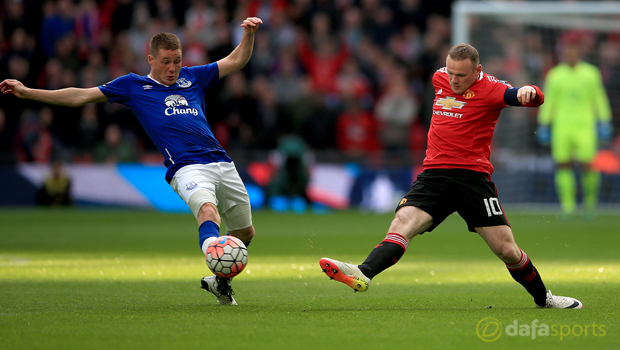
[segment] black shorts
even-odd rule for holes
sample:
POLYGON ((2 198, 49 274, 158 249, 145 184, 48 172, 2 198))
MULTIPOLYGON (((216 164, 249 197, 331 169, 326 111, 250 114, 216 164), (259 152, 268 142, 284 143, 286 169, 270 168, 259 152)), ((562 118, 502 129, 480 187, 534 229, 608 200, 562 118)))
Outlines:
POLYGON ((425 169, 417 178, 409 191, 401 201, 396 209, 397 212, 402 206, 416 206, 433 217, 433 225, 426 231, 430 232, 454 212, 458 212, 467 223, 469 231, 475 232, 474 227, 509 225, 506 217, 497 197, 497 190, 495 184, 491 182, 488 174, 465 169, 425 169))

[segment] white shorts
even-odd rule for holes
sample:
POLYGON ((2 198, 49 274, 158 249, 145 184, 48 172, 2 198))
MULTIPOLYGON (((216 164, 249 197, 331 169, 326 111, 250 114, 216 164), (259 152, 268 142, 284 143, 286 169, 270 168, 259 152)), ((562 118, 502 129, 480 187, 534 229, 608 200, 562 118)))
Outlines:
POLYGON ((185 166, 177 171, 170 183, 175 192, 181 197, 190 208, 196 217, 200 209, 205 203, 213 203, 217 207, 223 222, 228 231, 240 230, 252 226, 252 221, 249 196, 246 189, 233 163, 223 162, 206 164, 196 164, 185 166))

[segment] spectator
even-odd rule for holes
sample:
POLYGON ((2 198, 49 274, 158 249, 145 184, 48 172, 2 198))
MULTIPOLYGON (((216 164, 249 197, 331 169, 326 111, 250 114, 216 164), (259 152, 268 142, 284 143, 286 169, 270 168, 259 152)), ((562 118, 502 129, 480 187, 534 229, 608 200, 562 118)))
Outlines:
POLYGON ((44 7, 45 17, 42 27, 41 38, 41 43, 44 51, 47 57, 52 59, 56 54, 56 45, 59 40, 69 34, 73 33, 75 24, 74 15, 74 5, 72 0, 58 0, 56 3, 46 2, 44 7))
POLYGON ((253 83, 253 94, 258 103, 257 106, 257 116, 254 118, 259 119, 260 127, 257 133, 258 139, 258 145, 260 149, 270 150, 276 148, 279 138, 292 130, 292 123, 288 108, 280 103, 273 87, 267 78, 263 76, 255 79, 253 83))
POLYGON ((376 103, 375 114, 381 125, 379 133, 379 138, 387 150, 405 150, 409 144, 409 135, 413 124, 416 120, 418 115, 419 105, 415 97, 409 91, 407 83, 403 75, 398 75, 388 86, 385 92, 376 103))
POLYGON ((202 0, 190 0, 191 4, 185 14, 185 26, 187 30, 193 33, 198 41, 203 43, 209 48, 215 45, 216 41, 214 27, 215 29, 215 23, 216 11, 213 7, 210 1, 202 0))
POLYGON ((7 52, 3 55, 0 55, 0 74, 14 76, 15 72, 10 72, 9 64, 13 58, 19 58, 28 68, 22 76, 22 79, 27 79, 28 83, 32 81, 33 76, 30 72, 31 63, 35 58, 35 42, 34 38, 27 34, 24 28, 16 28, 11 36, 7 52))
MULTIPOLYGON (((314 112, 319 109, 322 102, 320 94, 313 92, 310 80, 307 76, 300 76, 300 88, 299 93, 292 101, 290 110, 292 125, 292 131, 299 135, 306 135, 305 131, 306 123, 311 119, 314 112)), ((315 144, 305 139, 312 147, 315 144)))
POLYGON ((55 146, 55 142, 52 134, 49 130, 53 120, 53 111, 48 107, 44 107, 38 112, 30 109, 26 110, 22 116, 24 121, 21 125, 18 135, 18 141, 20 145, 18 152, 22 161, 44 163, 48 163, 52 158, 55 146))
POLYGON ((352 50, 356 50, 356 54, 359 54, 358 48, 361 40, 363 36, 363 22, 362 13, 360 9, 356 7, 350 7, 343 15, 343 27, 341 31, 345 42, 352 50))
POLYGON ((118 0, 118 6, 114 9, 111 20, 111 31, 114 36, 118 35, 120 32, 128 30, 131 26, 133 17, 134 9, 134 1, 130 0, 118 0))
POLYGON ((256 117, 257 103, 256 99, 249 94, 248 83, 245 76, 242 72, 235 72, 227 77, 225 84, 227 89, 226 94, 227 95, 225 105, 227 112, 224 121, 227 127, 229 135, 229 139, 226 145, 227 149, 242 149, 254 146, 256 144, 258 135, 255 132, 260 124, 256 117))
POLYGON ((43 206, 57 207, 62 206, 69 206, 73 204, 73 201, 71 193, 71 180, 65 173, 61 161, 54 161, 52 164, 52 171, 49 177, 46 178, 42 186, 37 193, 36 204, 43 206))
POLYGON ((369 152, 373 152, 381 149, 377 133, 378 128, 378 124, 375 118, 370 112, 363 110, 358 101, 350 99, 345 102, 346 106, 346 110, 338 117, 337 126, 337 140, 338 149, 353 158, 360 158, 365 156, 369 152))
POLYGON ((416 27, 420 32, 424 32, 426 28, 426 21, 427 13, 422 8, 422 0, 399 0, 398 3, 398 7, 396 13, 395 19, 398 27, 402 28, 408 25, 412 25, 416 27))
POLYGON ((100 15, 97 4, 95 0, 80 0, 75 13, 75 28, 74 32, 77 39, 80 55, 86 56, 82 60, 86 60, 91 50, 98 48, 100 44, 100 35, 102 28, 100 20, 100 15))
POLYGON ((284 196, 289 199, 292 204, 301 201, 303 209, 309 201, 306 192, 309 181, 310 167, 312 157, 305 142, 298 135, 287 135, 278 140, 278 146, 273 157, 276 169, 275 174, 268 186, 268 192, 270 197, 284 196))
POLYGON ((184 30, 184 37, 185 39, 183 45, 184 50, 183 61, 184 65, 191 66, 200 65, 208 61, 207 56, 207 51, 205 45, 201 41, 197 39, 195 33, 190 30, 184 30))
POLYGON ((299 71, 295 57, 295 56, 287 51, 281 51, 277 64, 277 69, 276 69, 272 79, 275 92, 281 102, 286 105, 291 106, 295 100, 297 100, 303 92, 303 78, 299 71))
POLYGON ((63 68, 69 70, 74 74, 79 70, 82 65, 82 63, 79 58, 77 50, 75 37, 72 33, 68 33, 56 41, 55 54, 55 58, 58 59, 60 63, 63 68))
POLYGON ((99 131, 100 125, 97 113, 97 106, 93 104, 89 104, 84 106, 79 124, 79 130, 80 140, 78 145, 80 153, 92 161, 92 154, 99 138, 99 131))
POLYGON ((359 66, 355 60, 351 58, 345 62, 341 71, 338 75, 336 81, 338 94, 345 99, 352 98, 362 101, 368 106, 372 103, 371 86, 369 81, 360 70, 359 66))
POLYGON ((269 33, 271 37, 271 41, 277 50, 281 50, 290 47, 294 47, 296 39, 296 29, 287 16, 284 8, 273 12, 271 20, 269 22, 269 33))
POLYGON ((268 32, 257 32, 255 40, 255 47, 253 51, 253 58, 248 64, 251 77, 270 75, 272 68, 275 57, 273 53, 274 51, 268 32))
MULTIPOLYGON (((135 57, 142 57, 148 50, 150 39, 152 35, 150 26, 152 22, 148 6, 145 2, 140 2, 136 5, 132 20, 133 25, 127 30, 129 45, 135 57)), ((143 74, 149 73, 147 72, 143 74)))
POLYGON ((305 141, 309 144, 312 149, 319 150, 332 150, 336 148, 336 121, 338 117, 338 112, 331 103, 322 93, 313 91, 310 82, 307 86, 308 93, 304 95, 301 102, 306 104, 299 106, 296 103, 296 108, 304 109, 303 113, 297 114, 297 118, 305 114, 305 119, 295 119, 301 122, 301 133, 305 141))
POLYGON ((14 131, 9 128, 4 110, 0 109, 0 165, 7 164, 14 164, 17 160, 13 149, 14 137, 14 131))
POLYGON ((26 24, 24 13, 25 13, 24 5, 24 1, 20 0, 8 0, 4 2, 4 10, 6 10, 6 14, 2 17, 2 25, 0 29, 6 37, 10 37, 14 34, 12 33, 19 28, 24 28, 26 24))
POLYGON ((226 12, 222 10, 218 10, 216 13, 216 18, 213 30, 215 34, 215 40, 213 45, 207 47, 209 56, 212 61, 216 61, 225 57, 231 52, 233 48, 232 43, 232 33, 231 29, 227 24, 227 16, 226 12))
POLYGON ((103 56, 100 51, 97 50, 90 53, 87 64, 82 68, 81 73, 79 79, 79 83, 80 87, 85 87, 99 85, 103 84, 110 80, 107 72, 107 68, 104 64, 103 56))
POLYGON ((372 17, 372 23, 369 28, 370 36, 374 43, 385 48, 390 38, 396 34, 398 30, 394 22, 394 15, 392 9, 386 5, 380 5, 372 17))
POLYGON ((388 47, 390 54, 391 54, 404 62, 408 64, 413 64, 419 57, 421 53, 421 48, 422 44, 420 35, 418 29, 412 25, 406 25, 401 32, 394 35, 389 39, 388 47))
POLYGON ((95 160, 98 162, 102 162, 112 164, 130 162, 135 162, 139 159, 134 145, 126 139, 120 127, 116 124, 109 124, 105 131, 104 141, 98 144, 95 149, 95 160))
POLYGON ((315 30, 312 37, 315 47, 305 38, 301 38, 298 48, 298 58, 311 78, 313 84, 313 88, 317 91, 325 93, 336 93, 336 77, 342 66, 349 56, 349 51, 344 43, 339 43, 327 33, 328 19, 325 14, 318 14, 313 21, 315 30))

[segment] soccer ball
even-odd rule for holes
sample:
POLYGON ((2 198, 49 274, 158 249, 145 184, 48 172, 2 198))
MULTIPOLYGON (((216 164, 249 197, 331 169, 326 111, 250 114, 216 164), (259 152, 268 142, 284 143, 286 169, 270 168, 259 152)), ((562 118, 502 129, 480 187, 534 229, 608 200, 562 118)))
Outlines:
POLYGON ((246 266, 248 259, 247 249, 242 241, 233 236, 223 236, 210 243, 206 251, 206 262, 211 271, 218 276, 224 278, 231 278, 239 274, 246 266))

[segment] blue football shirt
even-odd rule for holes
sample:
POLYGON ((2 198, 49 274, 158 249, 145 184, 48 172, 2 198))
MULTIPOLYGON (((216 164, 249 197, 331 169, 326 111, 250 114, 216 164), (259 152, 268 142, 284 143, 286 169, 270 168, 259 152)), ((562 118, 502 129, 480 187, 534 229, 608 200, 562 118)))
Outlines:
POLYGON ((166 173, 166 179, 169 183, 177 170, 186 165, 193 164, 206 164, 214 162, 233 162, 223 148, 215 138, 206 118, 205 109, 204 90, 220 82, 217 62, 207 65, 181 68, 179 77, 174 85, 167 86, 156 81, 148 76, 141 76, 131 73, 120 77, 98 87, 111 103, 120 103, 129 107, 137 118, 151 139, 165 158, 164 163, 168 169, 166 173))

